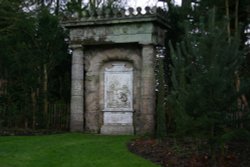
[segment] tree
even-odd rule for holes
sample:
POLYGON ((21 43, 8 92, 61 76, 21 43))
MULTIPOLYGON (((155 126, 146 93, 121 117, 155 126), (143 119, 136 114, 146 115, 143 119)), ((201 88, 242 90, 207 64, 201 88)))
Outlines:
POLYGON ((166 87, 164 73, 164 48, 160 47, 158 47, 157 50, 158 51, 157 56, 156 74, 157 84, 157 91, 156 96, 157 94, 156 113, 156 137, 160 139, 165 138, 167 133, 166 120, 166 87))
MULTIPOLYGON (((226 18, 228 22, 226 23, 227 27, 226 32, 228 40, 235 34, 236 35, 240 34, 240 49, 245 53, 243 53, 247 58, 241 66, 235 77, 231 82, 236 82, 235 78, 241 79, 240 78, 249 76, 249 52, 245 44, 247 40, 247 33, 243 32, 248 28, 249 22, 247 19, 249 14, 248 14, 247 10, 249 7, 249 1, 243 0, 242 1, 228 0, 219 1, 213 0, 188 0, 182 1, 183 3, 181 7, 175 6, 171 2, 171 0, 165 0, 168 4, 169 11, 168 12, 169 24, 171 28, 168 30, 167 35, 166 43, 172 42, 173 48, 177 49, 176 45, 186 38, 186 22, 188 22, 189 26, 189 30, 194 32, 199 31, 201 24, 200 20, 201 16, 207 16, 210 10, 215 7, 217 9, 216 18, 218 20, 222 20, 226 18)), ((172 72, 168 65, 172 63, 171 59, 168 55, 165 59, 165 77, 166 82, 171 89, 173 83, 171 79, 172 72)), ((250 94, 247 90, 240 98, 243 106, 248 106, 247 102, 247 98, 250 94)), ((208 17, 203 17, 203 25, 207 25, 209 20, 208 17)), ((166 45, 167 53, 170 53, 170 48, 166 45)), ((175 111, 166 111, 170 114, 175 111)), ((236 83, 241 83, 239 79, 236 83)), ((235 91, 238 86, 235 85, 235 91)))
POLYGON ((179 134, 187 136, 203 136, 215 141, 220 140, 227 133, 229 129, 233 130, 237 127, 234 121, 233 115, 237 111, 236 100, 240 95, 243 90, 236 91, 234 83, 235 72, 241 68, 245 56, 240 48, 240 37, 235 32, 235 36, 231 37, 231 43, 228 42, 227 26, 227 21, 220 20, 216 19, 215 11, 209 13, 209 17, 201 19, 198 29, 195 31, 187 27, 186 34, 183 42, 178 45, 176 50, 171 45, 172 65, 172 78, 173 88, 169 97, 168 96, 168 101, 175 113, 176 127, 179 134), (208 23, 204 23, 204 19, 208 19, 208 23))
POLYGON ((27 14, 23 12, 20 8, 21 4, 19 1, 15 1, 9 2, 4 0, 0 2, 1 8, 1 31, 0 40, 1 46, 1 50, 0 59, 2 63, 1 68, 2 66, 1 72, 3 79, 7 80, 7 94, 5 94, 5 104, 10 104, 9 106, 11 111, 15 112, 15 116, 19 116, 20 119, 11 122, 16 126, 21 124, 17 122, 24 122, 25 126, 27 126, 28 119, 25 119, 30 116, 29 109, 30 90, 34 83, 34 78, 35 76, 34 71, 28 71, 34 67, 32 52, 33 44, 29 39, 33 38, 34 30, 35 32, 34 19, 27 14), (27 104, 27 107, 21 111, 21 104, 27 104))
POLYGON ((43 109, 46 114, 48 111, 48 103, 51 102, 62 101, 66 102, 70 97, 66 98, 64 91, 62 94, 62 89, 69 94, 69 85, 65 85, 63 81, 69 81, 70 65, 69 66, 70 58, 67 52, 67 45, 65 41, 66 34, 60 26, 58 18, 50 14, 49 10, 45 7, 40 10, 29 12, 23 8, 23 4, 18 1, 11 1, 11 2, 3 0, 0 4, 1 21, 0 28, 0 43, 2 47, 0 49, 0 58, 1 68, 0 70, 1 78, 7 81, 7 91, 3 98, 7 107, 9 115, 6 117, 5 125, 11 127, 15 126, 22 127, 31 127, 35 128, 37 123, 41 124, 47 120, 39 121, 37 115, 39 114, 42 118, 41 110, 43 109), (37 15, 33 15, 35 11, 37 15))
POLYGON ((43 97, 44 111, 45 117, 48 113, 49 93, 48 86, 50 81, 49 81, 51 73, 57 65, 61 63, 66 57, 67 59, 67 46, 64 42, 65 35, 62 28, 59 25, 58 18, 49 13, 49 9, 45 8, 43 9, 42 9, 38 16, 38 26, 36 39, 36 43, 37 55, 39 59, 40 65, 40 69, 42 69, 42 73, 43 75, 41 77, 43 81, 42 85, 43 89, 43 97))

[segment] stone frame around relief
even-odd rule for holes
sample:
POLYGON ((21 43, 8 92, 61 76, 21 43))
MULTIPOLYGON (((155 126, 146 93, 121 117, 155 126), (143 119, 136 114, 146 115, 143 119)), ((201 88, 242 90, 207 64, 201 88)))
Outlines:
POLYGON ((126 62, 113 62, 111 66, 104 69, 104 110, 102 111, 133 111, 133 67, 128 67, 126 62))

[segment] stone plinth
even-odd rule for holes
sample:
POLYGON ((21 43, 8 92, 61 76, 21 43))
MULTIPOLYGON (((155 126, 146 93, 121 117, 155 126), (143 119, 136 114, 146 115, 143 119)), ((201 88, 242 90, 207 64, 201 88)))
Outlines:
POLYGON ((103 122, 104 120, 104 124, 101 128, 101 133, 104 134, 134 134, 133 119, 133 112, 125 111, 104 111, 104 117, 103 122))
POLYGON ((108 124, 103 126, 102 126, 101 130, 101 134, 110 135, 130 135, 134 134, 134 127, 131 125, 123 125, 119 124, 119 125, 112 124, 108 124))

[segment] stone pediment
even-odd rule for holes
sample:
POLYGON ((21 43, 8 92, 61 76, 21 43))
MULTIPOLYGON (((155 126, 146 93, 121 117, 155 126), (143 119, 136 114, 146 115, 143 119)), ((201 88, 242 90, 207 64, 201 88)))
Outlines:
POLYGON ((91 11, 84 11, 81 18, 77 15, 73 15, 63 22, 64 27, 70 29, 70 35, 71 43, 77 43, 85 45, 109 44, 116 43, 135 43, 163 45, 165 37, 166 29, 168 28, 167 19, 167 13, 160 8, 154 8, 145 7, 146 14, 141 14, 141 8, 137 8, 136 11, 132 8, 130 8, 126 11, 125 9, 101 10, 91 11))

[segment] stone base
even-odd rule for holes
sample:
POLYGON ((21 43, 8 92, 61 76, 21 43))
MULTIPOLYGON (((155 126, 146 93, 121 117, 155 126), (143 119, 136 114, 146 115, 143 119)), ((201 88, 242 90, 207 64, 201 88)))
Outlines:
POLYGON ((129 124, 125 125, 127 124, 123 125, 125 124, 106 124, 108 125, 103 125, 101 128, 101 134, 110 135, 133 135, 134 133, 134 129, 133 125, 129 124))

